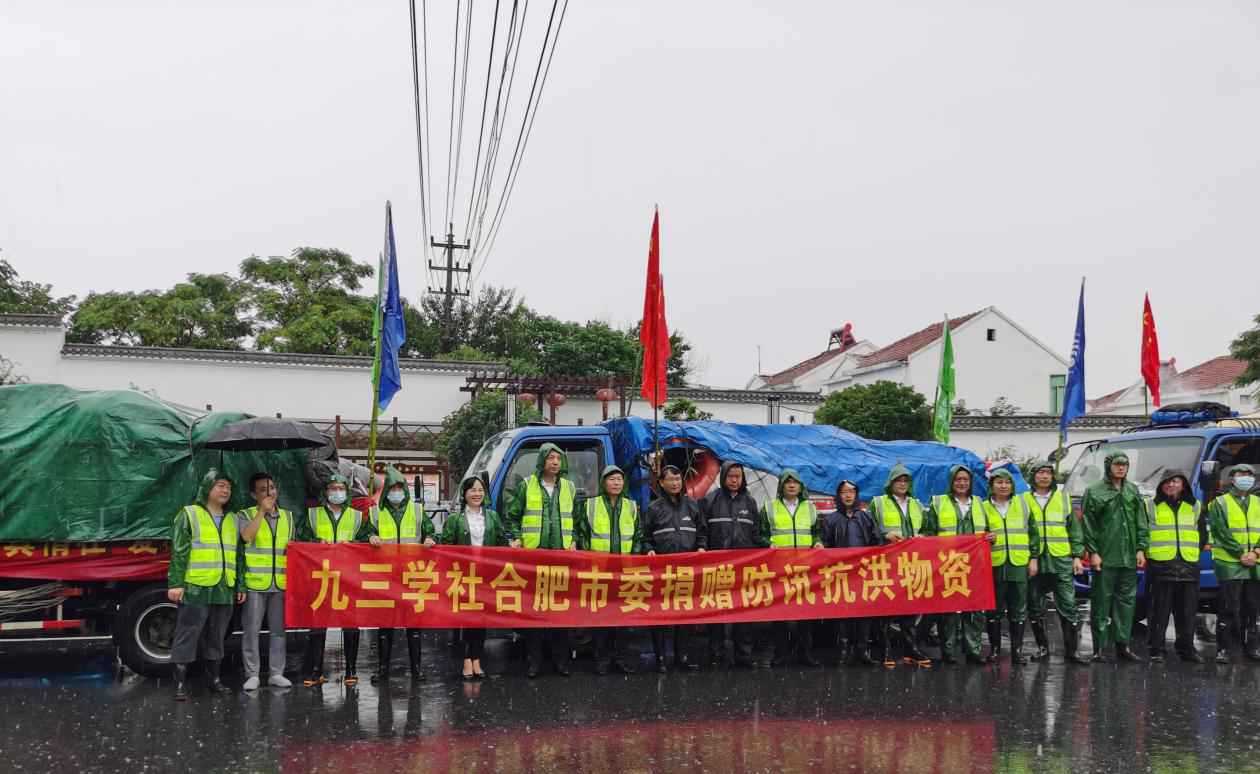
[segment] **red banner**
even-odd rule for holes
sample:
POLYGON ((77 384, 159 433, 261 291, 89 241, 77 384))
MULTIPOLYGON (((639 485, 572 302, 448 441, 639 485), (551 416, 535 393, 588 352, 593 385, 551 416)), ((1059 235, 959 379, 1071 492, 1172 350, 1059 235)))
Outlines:
POLYGON ((756 549, 646 556, 620 556, 588 552, 445 546, 336 544, 289 544, 286 622, 290 627, 498 628, 630 626, 910 615, 992 609, 994 598, 989 547, 982 534, 947 538, 916 538, 887 546, 865 549, 756 549))
POLYGON ((0 578, 15 578, 72 581, 137 581, 166 579, 169 563, 169 543, 162 541, 136 541, 123 543, 0 543, 0 578))

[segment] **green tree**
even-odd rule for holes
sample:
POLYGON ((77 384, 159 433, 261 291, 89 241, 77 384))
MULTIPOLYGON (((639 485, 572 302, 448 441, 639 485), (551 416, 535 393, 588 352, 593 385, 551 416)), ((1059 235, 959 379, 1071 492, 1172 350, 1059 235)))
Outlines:
POLYGON ((20 279, 17 272, 7 260, 0 259, 0 313, 23 314, 49 314, 64 318, 73 308, 76 300, 75 296, 53 297, 51 285, 41 284, 20 279))
POLYGON ((713 414, 702 410, 692 401, 686 398, 677 397, 670 400, 664 406, 664 415, 667 420, 674 421, 697 421, 713 419, 713 414))
POLYGON ((372 265, 355 262, 347 253, 336 249, 301 247, 294 250, 291 257, 247 258, 240 266, 241 278, 249 287, 257 325, 257 344, 260 349, 282 352, 367 355, 372 353, 375 298, 357 294, 365 279, 374 276, 372 265))
POLYGON ((1255 326, 1249 330, 1240 334, 1230 345, 1230 352, 1231 356, 1246 363, 1246 368, 1237 378, 1235 384, 1240 387, 1260 382, 1260 314, 1254 318, 1255 326))
MULTIPOLYGON (((487 438, 507 428, 505 418, 507 394, 500 391, 485 391, 446 417, 434 447, 436 453, 447 460, 452 471, 462 476, 487 438)), ((534 407, 518 403, 517 420, 519 424, 540 420, 541 416, 534 407)))
POLYGON ((924 396, 912 388, 889 381, 879 381, 869 385, 858 385, 829 394, 814 416, 816 423, 831 424, 871 440, 930 440, 932 436, 932 422, 931 409, 924 396))
POLYGON ((254 330, 247 316, 248 300, 247 289, 236 279, 224 274, 205 275, 193 273, 188 276, 188 280, 164 291, 90 293, 71 316, 67 340, 74 342, 166 347, 238 350, 254 330))

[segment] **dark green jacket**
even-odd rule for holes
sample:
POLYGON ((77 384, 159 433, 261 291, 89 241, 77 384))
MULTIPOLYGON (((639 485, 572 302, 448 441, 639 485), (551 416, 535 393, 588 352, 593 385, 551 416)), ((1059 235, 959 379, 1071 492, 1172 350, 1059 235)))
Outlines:
MULTIPOLYGON (((1065 522, 1069 543, 1069 555, 1060 557, 1055 557, 1048 553, 1048 544, 1041 540, 1033 553, 1038 559, 1039 574, 1045 573, 1071 576, 1074 558, 1080 557, 1084 550, 1084 540, 1081 520, 1069 509, 1065 522)), ((1027 503, 1031 501, 1033 505, 1028 508, 1033 511, 1033 517, 1037 522, 1039 532, 1044 538, 1045 526, 1039 515, 1040 508, 1033 509, 1033 506, 1039 506, 1034 491, 1031 490, 1021 496, 1027 503)), ((1051 499, 1063 496, 1057 484, 1052 486, 1051 499)), ((1070 507, 1070 497, 1068 501, 1070 507)))
MULTIPOLYGON (((1086 552, 1101 555, 1104 568, 1136 568, 1136 555, 1138 551, 1146 552, 1149 547, 1149 530, 1144 502, 1136 486, 1126 480, 1117 489, 1108 478, 1089 486, 1085 493, 1082 505, 1083 519, 1083 539, 1086 552)), ((1111 455, 1105 459, 1104 470, 1110 475, 1111 455)))
MULTIPOLYGON (((191 528, 182 508, 173 518, 171 556, 168 572, 168 588, 184 587, 183 605, 235 605, 236 585, 229 585, 226 576, 215 587, 206 587, 187 584, 184 580, 191 549, 191 528)), ((195 504, 205 507, 210 489, 216 480, 223 478, 214 470, 210 470, 199 484, 195 504)), ((236 560, 236 574, 238 579, 242 577, 244 568, 244 551, 239 542, 239 528, 238 524, 236 560)))
MULTIPOLYGON (((590 521, 594 512, 590 498, 579 502, 576 507, 575 522, 575 537, 579 550, 591 550, 592 525, 590 521)), ((619 496, 615 506, 606 494, 602 494, 598 497, 603 501, 609 514, 612 527, 615 535, 620 516, 620 509, 633 506, 632 501, 624 495, 619 496)), ((632 542, 631 554, 643 554, 643 522, 641 513, 636 513, 632 542)), ((615 548, 620 546, 619 540, 610 541, 615 548)))
MULTIPOLYGON (((543 488, 543 500, 542 531, 538 548, 553 549, 563 549, 558 497, 551 495, 543 488)), ((506 511, 506 524, 512 539, 518 539, 521 534, 523 516, 526 508, 527 486, 523 480, 511 498, 506 511)), ((548 442, 540 446, 535 473, 541 481, 543 466, 546 458, 552 450, 561 454, 561 469, 558 475, 555 495, 559 494, 559 480, 567 478, 568 470, 567 457, 559 447, 548 442)), ((575 519, 577 506, 575 501, 575 519)))
MULTIPOLYGON (((800 485, 798 508, 806 506, 810 499, 808 490, 796 471, 790 468, 784 470, 780 475, 775 499, 782 501, 784 497, 783 491, 785 483, 790 480, 796 480, 800 485)), ((759 541, 761 545, 771 546, 772 530, 771 508, 774 500, 762 506, 759 512, 759 541)), ((815 518, 811 530, 810 544, 800 548, 810 548, 821 542, 822 535, 823 519, 815 518)))
MULTIPOLYGON (((380 496, 380 508, 387 511, 396 523, 401 519, 412 499, 406 480, 402 473, 392 466, 388 466, 386 471, 383 491, 380 496), (396 505, 389 501, 388 494, 390 488, 398 484, 402 484, 405 498, 402 502, 396 505)), ((417 504, 418 514, 420 524, 417 531, 422 541, 428 538, 438 539, 436 528, 431 518, 421 504, 417 504)), ((375 527, 374 532, 379 534, 379 527, 375 527)))
MULTIPOLYGON (((961 535, 987 531, 982 512, 978 513, 978 504, 984 500, 972 501, 973 506, 965 515, 959 514, 956 534, 961 535), (976 529, 976 517, 980 517, 981 526, 979 530, 976 529)), ((940 516, 933 506, 935 500, 931 498, 923 510, 923 522, 920 534, 928 536, 936 536, 940 534, 940 516)), ((949 469, 947 490, 944 495, 953 498, 952 486, 958 472, 965 471, 972 476, 970 469, 963 465, 955 465, 949 469)), ((973 487, 968 492, 968 498, 972 495, 973 487)), ((891 486, 891 479, 886 486, 891 486)))
MULTIPOLYGON (((450 512, 445 522, 439 542, 444 545, 456 545, 467 546, 472 545, 468 521, 464 510, 450 512)), ((498 514, 494 510, 483 507, 482 511, 485 521, 485 532, 483 538, 483 546, 491 547, 498 546, 508 546, 510 539, 505 526, 498 514)))
MULTIPOLYGON (((296 533, 300 542, 318 542, 314 530, 310 522, 309 513, 305 511, 300 514, 295 514, 295 518, 298 522, 296 533)), ((361 518, 361 524, 354 537, 352 542, 368 542, 371 537, 378 534, 369 514, 360 512, 361 518)), ((320 495, 321 505, 331 516, 333 512, 330 504, 327 500, 327 487, 320 495)), ((348 491, 350 482, 345 477, 335 473, 330 479, 328 483, 337 482, 347 484, 348 491)), ((344 511, 352 510, 348 492, 348 501, 342 505, 344 511)))

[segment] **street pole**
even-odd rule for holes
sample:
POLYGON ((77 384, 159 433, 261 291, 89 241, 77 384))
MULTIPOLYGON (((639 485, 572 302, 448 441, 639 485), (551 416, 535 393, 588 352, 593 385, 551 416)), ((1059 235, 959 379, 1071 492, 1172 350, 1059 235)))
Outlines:
POLYGON ((470 293, 469 289, 460 290, 456 288, 454 278, 457 273, 469 274, 471 270, 471 261, 462 267, 455 257, 455 250, 469 250, 469 242, 459 243, 454 242, 453 223, 448 223, 448 231, 445 242, 438 242, 431 237, 431 246, 445 250, 445 266, 428 261, 429 269, 445 274, 445 287, 429 287, 429 293, 443 295, 442 351, 447 352, 453 348, 453 333, 451 329, 453 306, 455 297, 468 297, 470 293))

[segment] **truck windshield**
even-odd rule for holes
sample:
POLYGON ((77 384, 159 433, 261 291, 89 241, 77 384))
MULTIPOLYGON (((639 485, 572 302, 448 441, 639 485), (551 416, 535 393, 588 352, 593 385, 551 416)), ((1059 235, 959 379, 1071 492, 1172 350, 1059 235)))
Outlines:
POLYGON ((1071 497, 1082 498, 1088 486, 1104 479, 1104 459, 1110 453, 1121 450, 1128 456, 1130 464, 1128 480, 1136 485, 1144 496, 1153 495, 1161 477, 1169 470, 1181 470, 1188 476, 1193 475, 1203 443, 1202 436, 1189 435, 1174 437, 1143 439, 1120 439, 1090 446, 1082 454, 1073 468, 1065 486, 1071 497))
POLYGON ((480 475, 489 471, 497 469, 511 444, 515 431, 503 431, 487 439, 478 452, 464 474, 464 478, 474 475, 480 475))

